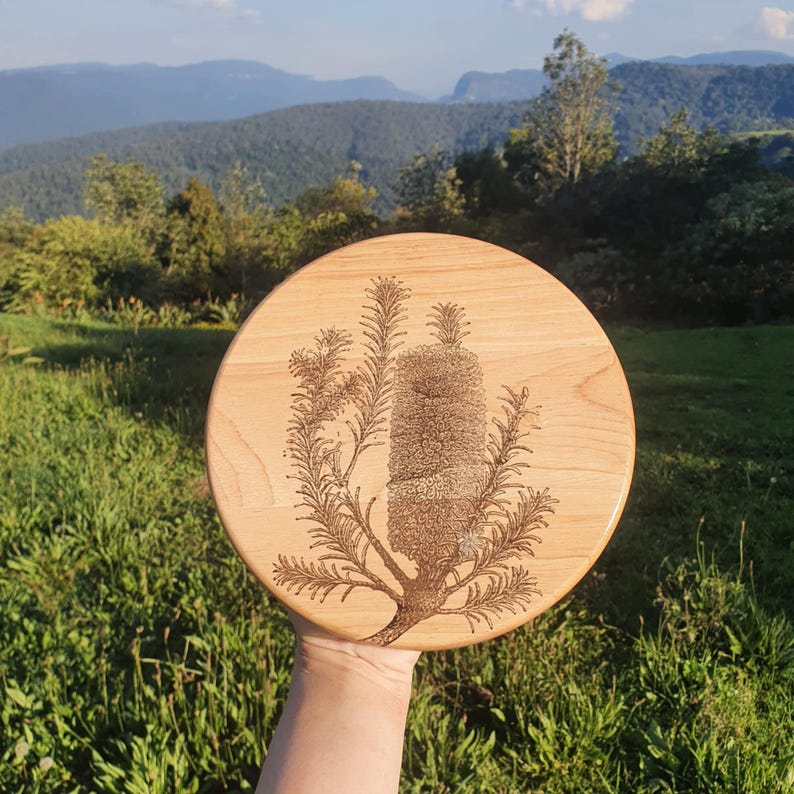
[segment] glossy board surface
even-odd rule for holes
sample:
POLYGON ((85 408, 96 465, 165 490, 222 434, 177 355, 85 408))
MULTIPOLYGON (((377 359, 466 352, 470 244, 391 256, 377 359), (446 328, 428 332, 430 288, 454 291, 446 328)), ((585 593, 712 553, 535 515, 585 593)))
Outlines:
POLYGON ((251 571, 284 603, 309 619, 343 636, 402 647, 438 650, 481 641, 518 627, 564 596, 590 568, 613 532, 628 493, 634 458, 634 422, 630 396, 618 358, 597 321, 568 289, 538 266, 505 249, 467 238, 434 234, 402 234, 371 239, 336 251, 299 270, 261 303, 238 332, 218 372, 208 412, 206 447, 210 486, 225 529, 251 571))

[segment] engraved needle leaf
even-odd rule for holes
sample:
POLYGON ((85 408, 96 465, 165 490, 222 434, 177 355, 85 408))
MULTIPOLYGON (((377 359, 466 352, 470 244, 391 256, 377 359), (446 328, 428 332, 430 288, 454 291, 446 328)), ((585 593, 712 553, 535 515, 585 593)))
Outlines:
POLYGON ((456 304, 452 303, 437 304, 432 307, 431 319, 426 323, 437 330, 431 332, 439 341, 442 345, 459 346, 464 336, 468 336, 470 332, 462 330, 464 326, 469 326, 469 322, 463 320, 464 314, 464 309, 456 304))

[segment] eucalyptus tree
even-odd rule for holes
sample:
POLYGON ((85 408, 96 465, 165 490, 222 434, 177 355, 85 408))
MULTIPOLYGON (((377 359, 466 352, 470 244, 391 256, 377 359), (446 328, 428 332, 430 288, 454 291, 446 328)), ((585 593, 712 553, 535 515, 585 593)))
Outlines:
POLYGON ((548 82, 524 119, 522 127, 512 131, 504 154, 508 166, 525 187, 535 187, 543 194, 553 193, 563 187, 576 185, 583 177, 598 170, 613 160, 618 148, 614 132, 612 113, 618 89, 617 84, 610 82, 605 59, 597 57, 571 32, 565 29, 555 39, 552 53, 545 57, 543 70, 548 82))

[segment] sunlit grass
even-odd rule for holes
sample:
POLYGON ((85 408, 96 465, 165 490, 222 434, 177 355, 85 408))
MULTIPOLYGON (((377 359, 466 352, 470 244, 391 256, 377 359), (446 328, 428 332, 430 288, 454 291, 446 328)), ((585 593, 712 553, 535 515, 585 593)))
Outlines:
MULTIPOLYGON (((784 365, 794 346, 794 327, 653 331, 617 329, 612 335, 627 371, 637 410, 639 447, 635 483, 626 513, 603 559, 565 602, 501 640, 447 653, 426 654, 420 664, 407 734, 402 788, 407 792, 787 792, 794 786, 794 635, 791 624, 794 421, 794 371, 784 365)), ((141 329, 137 335, 114 326, 80 325, 0 315, 0 334, 42 361, 25 364, 22 354, 0 360, 0 789, 10 791, 238 791, 252 786, 287 690, 293 643, 286 618, 252 579, 225 540, 206 489, 202 452, 203 417, 211 380, 231 334, 207 329, 141 329)))

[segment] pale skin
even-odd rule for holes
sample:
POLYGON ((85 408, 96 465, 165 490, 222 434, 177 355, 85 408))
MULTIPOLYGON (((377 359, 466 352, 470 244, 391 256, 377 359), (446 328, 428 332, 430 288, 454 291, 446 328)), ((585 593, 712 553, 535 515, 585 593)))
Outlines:
POLYGON ((257 788, 257 794, 393 794, 398 790, 406 716, 410 699, 412 676, 419 652, 371 645, 339 638, 291 613, 297 636, 296 655, 291 685, 285 708, 271 742, 257 788))

